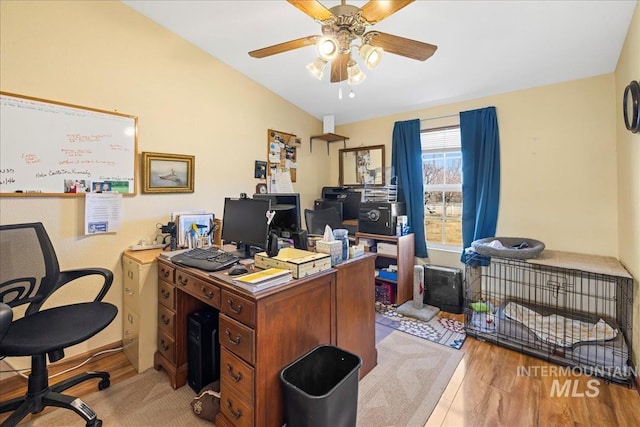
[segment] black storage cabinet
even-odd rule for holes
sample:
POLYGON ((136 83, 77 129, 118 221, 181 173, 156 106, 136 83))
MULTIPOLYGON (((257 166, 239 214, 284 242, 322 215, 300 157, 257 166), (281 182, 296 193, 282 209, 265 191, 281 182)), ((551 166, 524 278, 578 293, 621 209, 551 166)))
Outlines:
POLYGON ((352 427, 356 425, 357 413, 359 371, 362 362, 359 356, 331 345, 319 345, 283 369, 280 374, 284 390, 284 402, 287 427, 352 427))

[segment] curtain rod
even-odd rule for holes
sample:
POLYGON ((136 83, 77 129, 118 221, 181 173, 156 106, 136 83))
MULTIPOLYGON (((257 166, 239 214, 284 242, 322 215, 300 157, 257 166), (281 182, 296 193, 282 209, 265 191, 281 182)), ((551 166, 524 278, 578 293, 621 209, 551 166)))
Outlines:
POLYGON ((455 117, 459 116, 459 113, 454 113, 456 114, 442 115, 443 116, 429 117, 424 119, 420 119, 420 121, 434 120, 439 119, 446 118, 455 117))

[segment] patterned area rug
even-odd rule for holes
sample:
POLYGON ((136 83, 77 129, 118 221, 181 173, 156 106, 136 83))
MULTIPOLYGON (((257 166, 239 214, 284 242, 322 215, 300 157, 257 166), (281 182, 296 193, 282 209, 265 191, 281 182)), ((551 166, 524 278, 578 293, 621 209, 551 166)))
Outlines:
POLYGON ((463 323, 453 319, 449 319, 436 315, 428 322, 403 315, 397 312, 395 305, 386 305, 376 301, 376 311, 381 314, 376 317, 376 322, 383 325, 411 334, 430 341, 456 349, 460 349, 466 338, 466 336, 463 323))

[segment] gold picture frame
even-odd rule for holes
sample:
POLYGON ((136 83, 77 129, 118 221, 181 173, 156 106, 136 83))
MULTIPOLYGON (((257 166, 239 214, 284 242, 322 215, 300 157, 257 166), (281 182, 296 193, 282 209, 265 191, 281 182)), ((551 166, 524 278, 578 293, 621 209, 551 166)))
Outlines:
POLYGON ((194 180, 195 156, 188 155, 148 152, 142 152, 142 193, 190 193, 194 192, 194 180))

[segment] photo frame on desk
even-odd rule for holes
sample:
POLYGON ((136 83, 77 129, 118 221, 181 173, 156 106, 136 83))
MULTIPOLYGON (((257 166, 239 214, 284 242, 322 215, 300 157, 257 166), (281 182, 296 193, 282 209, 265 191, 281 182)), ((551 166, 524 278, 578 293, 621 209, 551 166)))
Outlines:
POLYGON ((142 193, 190 193, 194 192, 194 180, 195 156, 188 155, 148 152, 142 152, 142 193))
POLYGON ((188 237, 194 225, 198 228, 200 236, 207 236, 207 245, 213 243, 213 233, 210 229, 214 228, 214 233, 216 226, 214 221, 215 215, 212 213, 205 213, 203 214, 181 214, 176 217, 177 239, 177 243, 178 247, 188 247, 189 245, 188 237))

